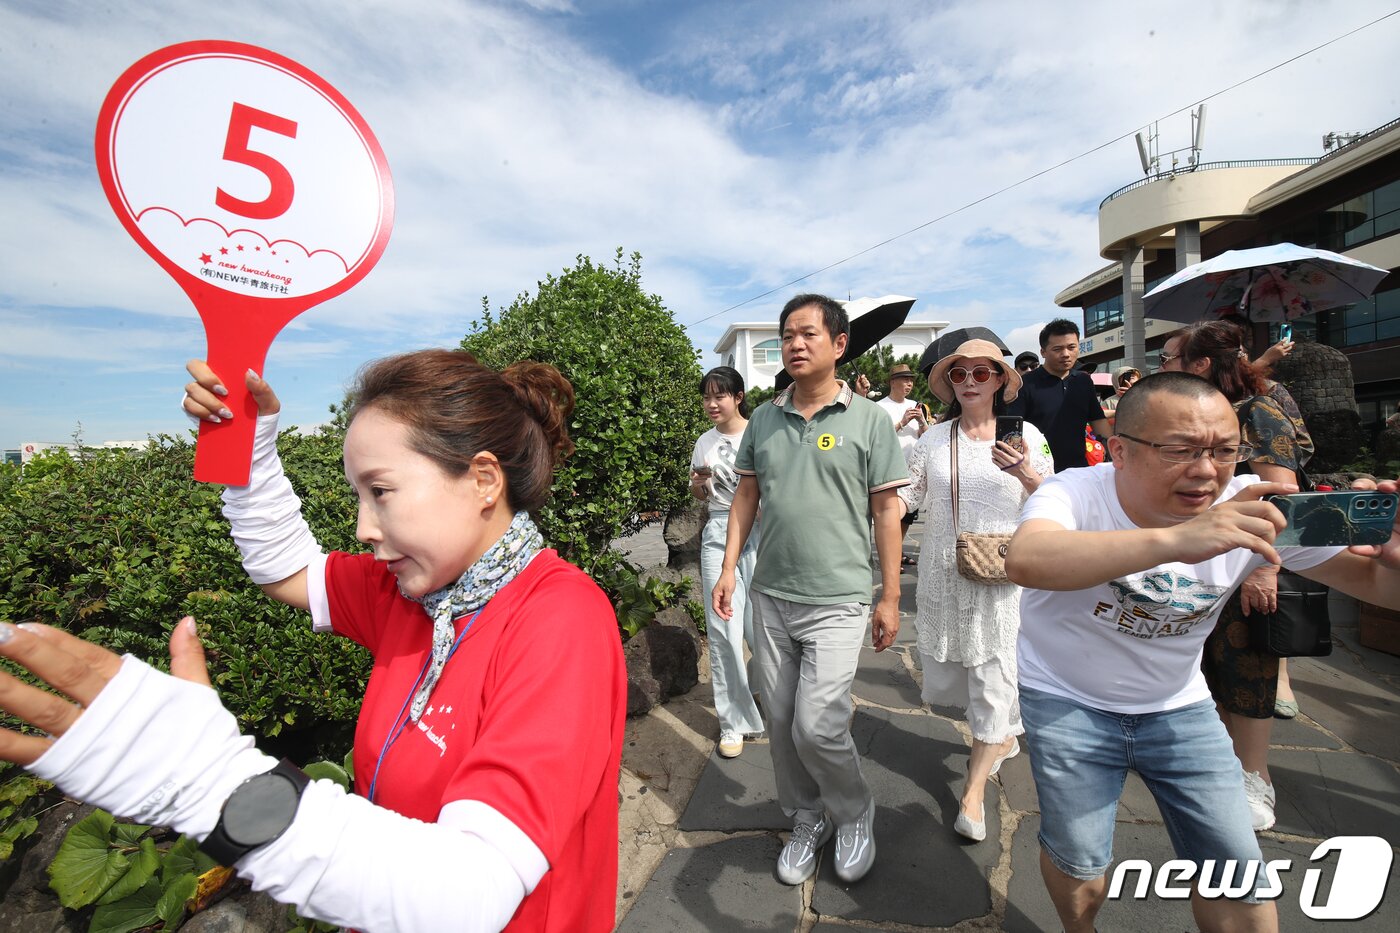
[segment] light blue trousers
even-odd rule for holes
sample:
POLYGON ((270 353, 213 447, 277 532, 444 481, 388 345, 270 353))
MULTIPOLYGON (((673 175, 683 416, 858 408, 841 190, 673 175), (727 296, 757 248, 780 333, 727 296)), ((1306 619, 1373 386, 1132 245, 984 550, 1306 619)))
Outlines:
POLYGON ((744 644, 753 641, 752 607, 749 597, 749 587, 755 563, 759 529, 756 524, 741 554, 736 570, 736 587, 731 602, 733 613, 727 622, 714 612, 711 596, 722 569, 729 517, 727 511, 711 515, 703 530, 700 558, 703 603, 705 608, 713 693, 720 730, 748 734, 764 732, 763 721, 754 699, 744 655, 744 644))

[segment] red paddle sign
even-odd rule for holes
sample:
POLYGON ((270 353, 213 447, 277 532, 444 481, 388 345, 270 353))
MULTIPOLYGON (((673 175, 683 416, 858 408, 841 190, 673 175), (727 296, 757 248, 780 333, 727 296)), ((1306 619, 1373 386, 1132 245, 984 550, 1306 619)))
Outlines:
POLYGON ((392 226, 394 197, 387 161, 370 127, 349 102, 322 78, 290 59, 251 45, 213 40, 177 44, 150 54, 125 71, 108 94, 99 114, 95 142, 97 166, 105 193, 126 230, 188 294, 205 324, 208 361, 230 391, 226 403, 237 417, 222 424, 201 423, 194 478, 239 486, 247 483, 257 407, 244 386, 243 373, 250 367, 261 374, 270 342, 294 316, 351 288, 369 272, 385 250, 392 226))

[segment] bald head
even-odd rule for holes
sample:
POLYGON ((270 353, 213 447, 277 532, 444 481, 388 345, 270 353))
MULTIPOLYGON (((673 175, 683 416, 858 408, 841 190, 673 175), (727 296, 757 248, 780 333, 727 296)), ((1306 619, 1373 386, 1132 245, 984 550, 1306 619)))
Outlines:
POLYGON ((1115 432, 1140 435, 1145 428, 1151 400, 1155 396, 1168 396, 1195 401, 1202 401, 1214 397, 1229 405, 1224 395, 1212 384, 1199 376, 1183 372, 1160 372, 1146 376, 1134 384, 1121 398, 1116 409, 1115 432))

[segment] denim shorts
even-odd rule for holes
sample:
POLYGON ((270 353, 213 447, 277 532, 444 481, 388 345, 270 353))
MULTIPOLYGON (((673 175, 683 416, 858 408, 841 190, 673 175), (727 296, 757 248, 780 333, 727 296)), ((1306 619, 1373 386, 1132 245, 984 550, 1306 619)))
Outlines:
POLYGON ((1105 874, 1111 862, 1115 815, 1128 770, 1136 770, 1156 800, 1177 856, 1197 863, 1258 860, 1263 858, 1251 824, 1240 762, 1211 700, 1160 713, 1122 714, 1086 707, 1069 699, 1020 686, 1021 713, 1030 744, 1030 760, 1042 816, 1038 843, 1062 873, 1080 880, 1093 880, 1105 874))

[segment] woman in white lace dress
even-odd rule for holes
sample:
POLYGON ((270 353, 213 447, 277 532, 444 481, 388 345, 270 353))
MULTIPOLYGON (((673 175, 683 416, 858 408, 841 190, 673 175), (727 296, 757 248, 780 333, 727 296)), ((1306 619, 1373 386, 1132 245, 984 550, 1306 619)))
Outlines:
POLYGON ((1004 760, 1017 754, 1022 727, 1017 699, 1016 644, 1019 625, 1019 586, 985 585, 961 577, 957 570, 951 494, 951 443, 958 443, 959 531, 1014 532, 1024 500, 1054 468, 1046 440, 1032 424, 1025 422, 1020 448, 995 440, 996 417, 1019 392, 1022 378, 1002 361, 999 347, 986 340, 970 340, 936 364, 929 374, 930 389, 951 408, 944 421, 928 429, 908 455, 912 483, 898 491, 905 510, 922 510, 925 530, 919 557, 916 625, 924 678, 923 699, 932 704, 966 709, 973 743, 955 831, 978 842, 985 838, 984 786, 1004 760))

